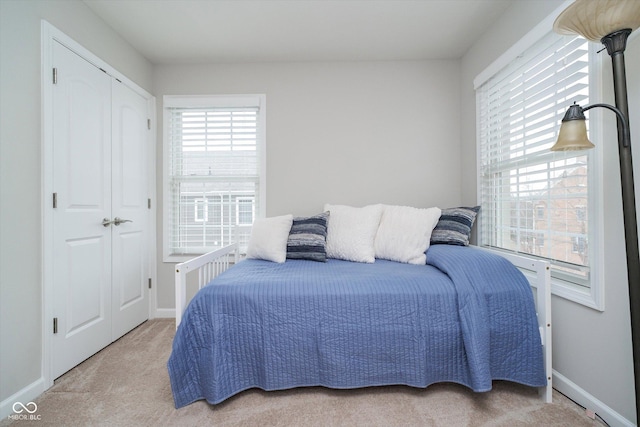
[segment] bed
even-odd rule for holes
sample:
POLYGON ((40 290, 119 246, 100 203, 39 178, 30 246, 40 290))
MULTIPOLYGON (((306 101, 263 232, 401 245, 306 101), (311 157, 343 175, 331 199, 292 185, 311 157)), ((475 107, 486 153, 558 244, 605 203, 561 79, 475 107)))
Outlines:
POLYGON ((435 383, 450 382, 462 384, 477 392, 489 392, 493 380, 507 380, 539 388, 541 399, 551 402, 551 334, 549 268, 548 263, 467 246, 433 245, 427 250, 426 265, 415 265, 379 259, 371 264, 334 259, 321 262, 294 260, 278 263, 255 259, 237 260, 237 245, 231 245, 176 266, 176 333, 168 366, 175 407, 179 408, 198 400, 216 404, 246 389, 278 390, 309 386, 352 388, 399 384, 423 388, 435 383), (187 278, 192 272, 197 276, 200 289, 187 306, 186 296, 187 278))

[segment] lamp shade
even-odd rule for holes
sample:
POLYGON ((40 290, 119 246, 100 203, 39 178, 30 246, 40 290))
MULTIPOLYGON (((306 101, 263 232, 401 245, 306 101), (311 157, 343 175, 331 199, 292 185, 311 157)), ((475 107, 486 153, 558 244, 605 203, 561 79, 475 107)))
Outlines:
MULTIPOLYGON (((551 151, 558 151, 579 150, 590 149, 596 147, 588 140, 586 128, 586 119, 584 115, 584 109, 577 104, 574 103, 567 111, 563 117, 561 126, 556 144, 551 149, 551 151)), ((593 107, 584 107, 588 109, 593 107)))
POLYGON ((603 37, 622 29, 634 30, 640 27, 640 0, 577 0, 564 10, 555 21, 553 27, 554 31, 560 34, 578 34, 591 41, 600 41, 603 37))
POLYGON ((562 123, 559 133, 558 139, 555 145, 551 149, 551 151, 558 151, 581 150, 595 148, 594 144, 590 142, 587 136, 586 125, 585 120, 570 120, 562 123))

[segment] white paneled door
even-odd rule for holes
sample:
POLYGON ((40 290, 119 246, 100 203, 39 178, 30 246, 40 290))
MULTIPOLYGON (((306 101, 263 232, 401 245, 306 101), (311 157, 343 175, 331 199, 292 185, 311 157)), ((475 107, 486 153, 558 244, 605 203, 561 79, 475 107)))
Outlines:
POLYGON ((121 336, 148 318, 148 259, 147 166, 148 162, 147 109, 146 100, 123 84, 59 43, 53 42, 54 81, 52 102, 53 116, 53 296, 54 334, 52 344, 52 377, 56 378, 121 336))
POLYGON ((110 228, 112 235, 112 340, 115 340, 148 318, 149 306, 148 296, 149 260, 148 236, 149 228, 148 192, 147 177, 148 151, 147 100, 113 78, 112 83, 112 178, 111 194, 113 224, 110 228))

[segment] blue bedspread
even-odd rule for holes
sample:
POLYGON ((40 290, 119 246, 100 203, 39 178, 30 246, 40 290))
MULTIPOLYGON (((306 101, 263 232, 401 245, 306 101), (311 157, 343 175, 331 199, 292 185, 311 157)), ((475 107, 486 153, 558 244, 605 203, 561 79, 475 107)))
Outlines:
POLYGON ((197 294, 190 303, 175 336, 168 368, 176 408, 204 399, 214 405, 243 390, 256 387, 266 390, 274 390, 305 386, 345 388, 398 384, 422 387, 439 382, 456 382, 480 392, 491 390, 492 380, 503 379, 537 387, 546 385, 541 344, 531 290, 524 276, 505 259, 474 248, 434 244, 427 252, 427 265, 418 266, 380 260, 371 265, 330 259, 327 264, 293 259, 281 264, 258 260, 244 260, 221 275, 197 294))

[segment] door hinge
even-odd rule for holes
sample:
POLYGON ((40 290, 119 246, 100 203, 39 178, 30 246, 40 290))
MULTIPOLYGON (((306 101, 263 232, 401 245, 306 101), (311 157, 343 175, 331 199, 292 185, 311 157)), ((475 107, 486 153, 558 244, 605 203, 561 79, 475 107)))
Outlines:
POLYGON ((148 288, 151 289, 152 287, 152 280, 150 277, 148 280, 148 288))
POLYGON ((148 198, 148 209, 151 209, 151 200, 152 199, 148 198))
POLYGON ((53 68, 52 70, 52 74, 53 84, 57 84, 58 77, 57 68, 53 68))
POLYGON ((57 201, 58 203, 57 197, 57 193, 55 192, 53 193, 52 202, 53 208, 57 208, 57 201))
POLYGON ((55 317, 53 319, 53 333, 56 334, 58 333, 58 319, 59 318, 55 317))
POLYGON ((151 130, 151 119, 149 119, 147 120, 148 130, 151 130))

